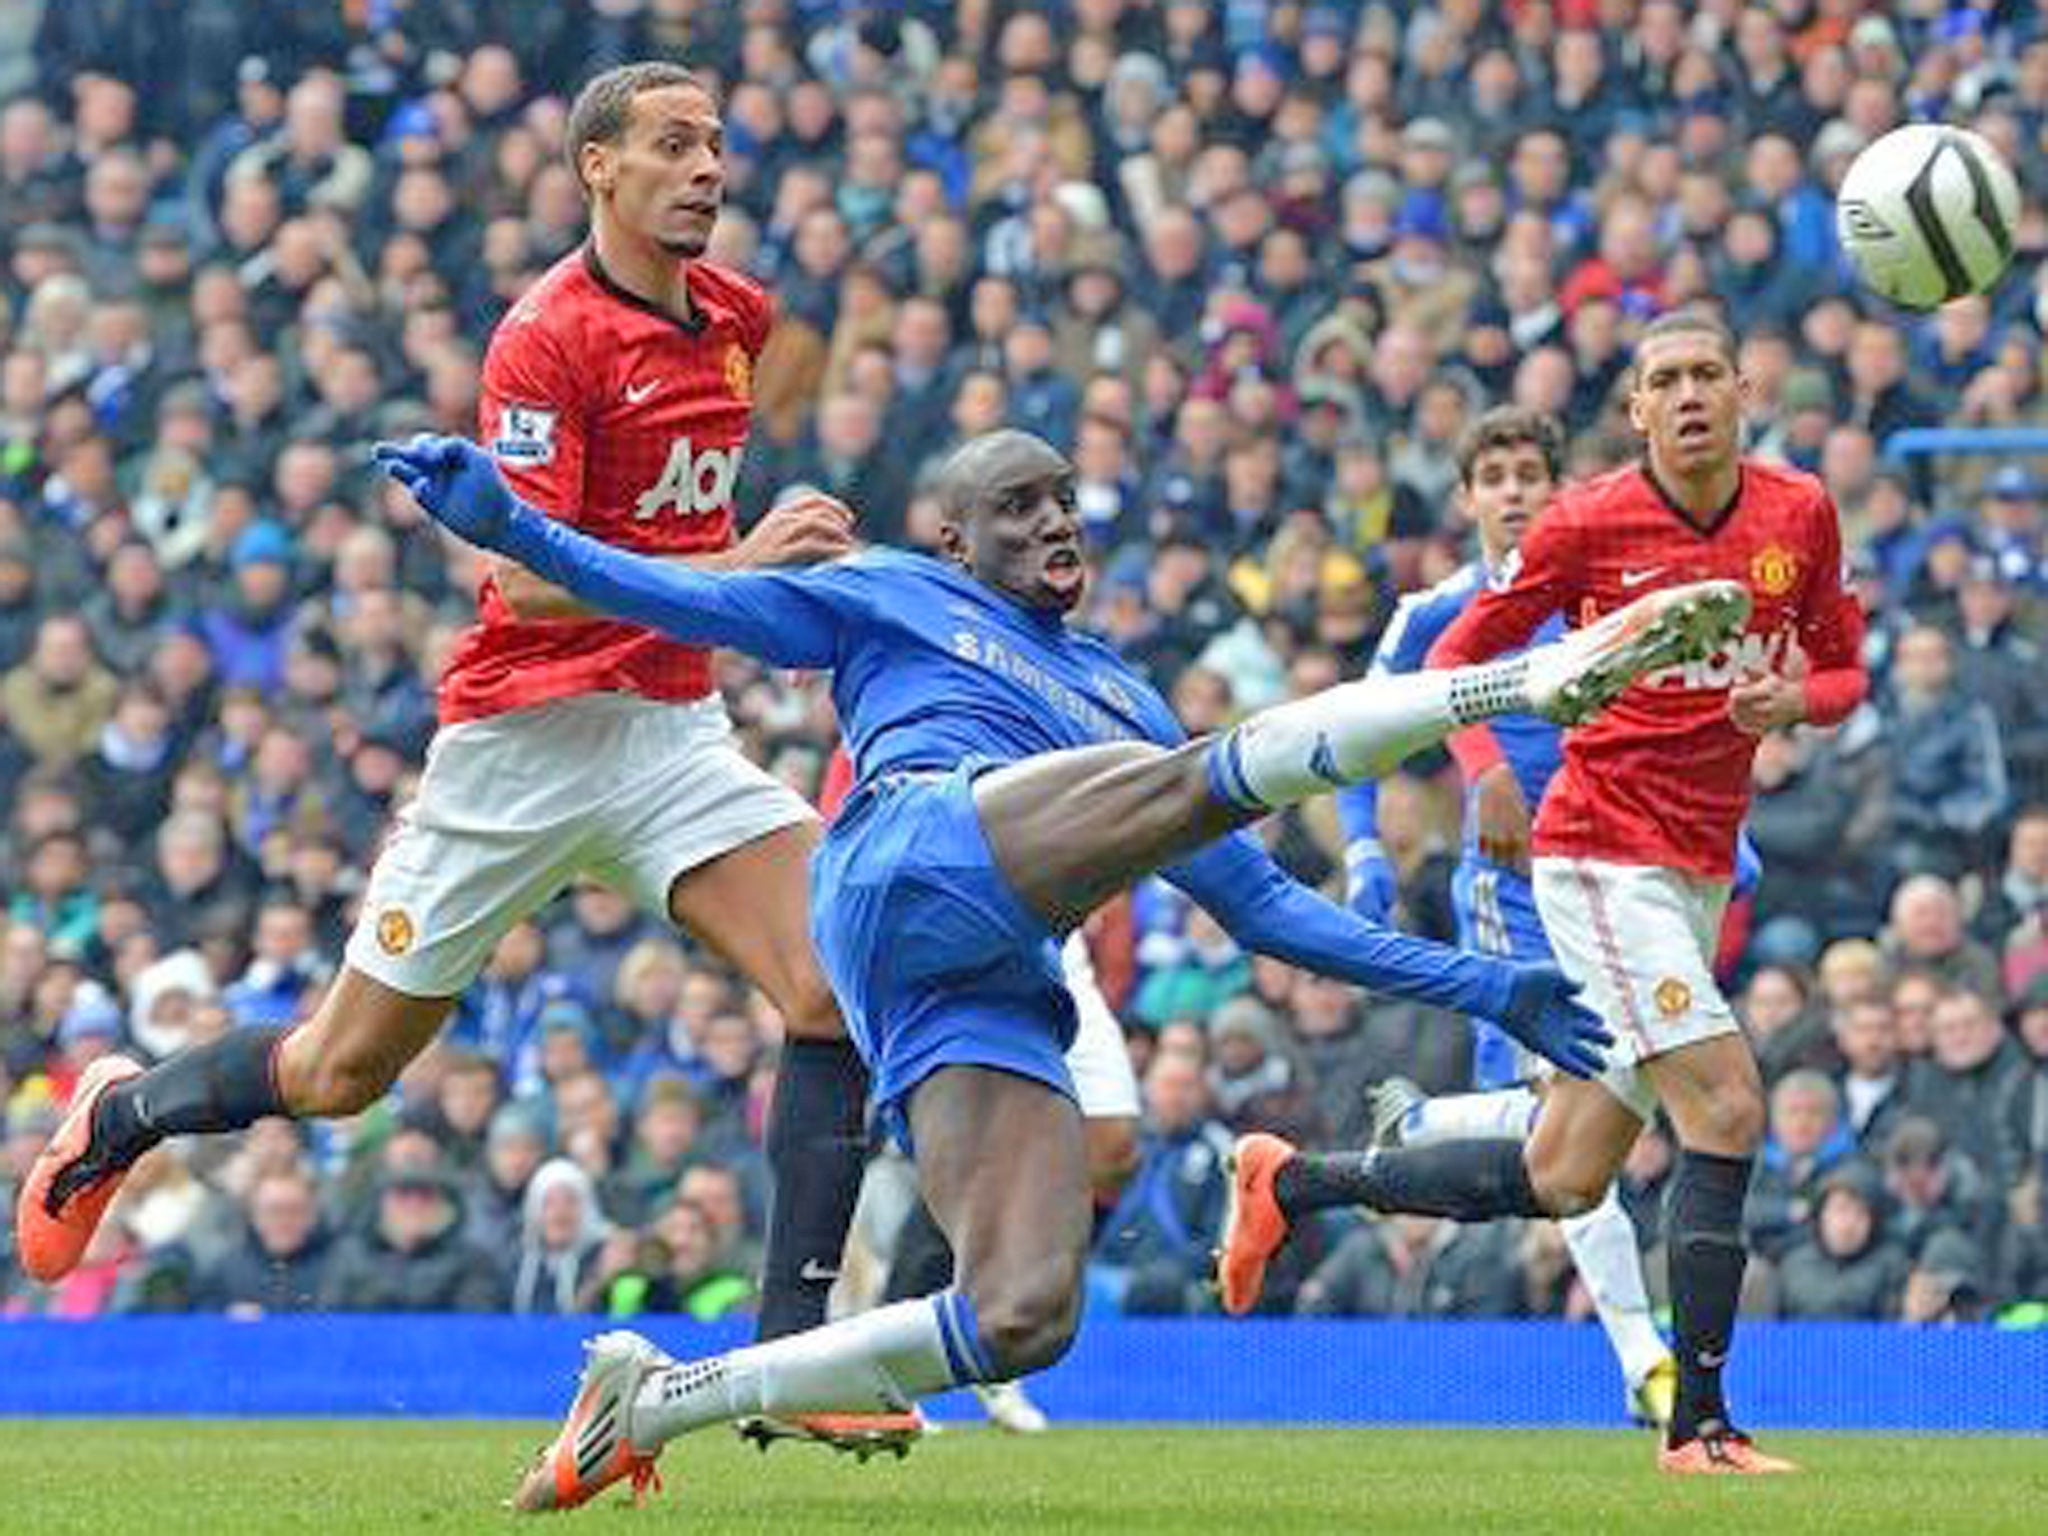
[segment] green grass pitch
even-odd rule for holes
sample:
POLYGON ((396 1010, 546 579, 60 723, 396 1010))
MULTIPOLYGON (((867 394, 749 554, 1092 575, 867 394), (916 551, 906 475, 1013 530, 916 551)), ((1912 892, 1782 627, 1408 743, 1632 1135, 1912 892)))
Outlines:
MULTIPOLYGON (((783 1445, 764 1455, 717 1431, 673 1445, 662 1463, 668 1489, 637 1513, 614 1493, 593 1508, 544 1521, 540 1530, 945 1536, 1103 1532, 1118 1536, 1219 1536, 1223 1533, 1380 1533, 1685 1532, 2040 1532, 2048 1528, 2048 1440, 1772 1435, 1770 1446, 1807 1462, 1807 1476, 1768 1480, 1659 1478, 1646 1435, 1615 1433, 1065 1427, 1025 1441, 977 1428, 949 1428, 904 1459, 857 1464, 812 1447, 783 1445)), ((0 1533, 105 1533, 506 1532, 526 1525, 498 1508, 526 1452, 548 1432, 540 1425, 427 1422, 72 1420, 0 1423, 0 1533)))

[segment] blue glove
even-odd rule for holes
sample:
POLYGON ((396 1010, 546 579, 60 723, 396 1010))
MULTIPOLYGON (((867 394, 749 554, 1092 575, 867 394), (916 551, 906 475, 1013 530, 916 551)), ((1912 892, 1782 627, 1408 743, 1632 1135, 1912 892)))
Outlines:
POLYGON ((1732 890, 1733 895, 1739 898, 1755 892, 1763 874, 1763 862, 1746 821, 1739 830, 1736 844, 1732 890))
POLYGON ((373 461, 378 468, 405 487, 426 512, 468 542, 502 552, 517 501, 492 459, 474 444, 462 438, 422 434, 402 445, 381 441, 373 448, 373 461))
POLYGON ((1375 847, 1367 850, 1361 842, 1354 842, 1347 850, 1347 900, 1352 910, 1365 919, 1381 923, 1387 923, 1398 896, 1397 872, 1390 860, 1375 847))
POLYGON ((1551 964, 1525 965, 1510 965, 1509 998, 1497 1022, 1521 1043, 1544 1056, 1569 1075, 1584 1078, 1596 1075, 1604 1066, 1604 1049, 1614 1041, 1598 1016, 1575 1000, 1580 987, 1551 964))

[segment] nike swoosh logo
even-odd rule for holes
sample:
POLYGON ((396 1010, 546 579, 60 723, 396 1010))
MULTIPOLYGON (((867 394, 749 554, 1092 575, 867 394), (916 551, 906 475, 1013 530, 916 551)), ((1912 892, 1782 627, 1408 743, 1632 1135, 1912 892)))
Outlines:
POLYGON ((1625 589, 1638 586, 1662 574, 1665 568, 1660 567, 1637 571, 1624 570, 1620 574, 1620 583, 1625 589))
POLYGON ((628 404, 636 405, 641 403, 659 387, 659 379, 638 385, 628 384, 624 389, 625 398, 628 404))
POLYGON ((805 1260, 799 1271, 800 1280, 812 1283, 825 1283, 835 1281, 840 1273, 836 1266, 827 1266, 814 1259, 805 1260))
POLYGON ((1310 755, 1307 765, 1312 775, 1335 788, 1346 787, 1347 781, 1339 770, 1332 745, 1327 735, 1319 735, 1315 746, 1310 755))

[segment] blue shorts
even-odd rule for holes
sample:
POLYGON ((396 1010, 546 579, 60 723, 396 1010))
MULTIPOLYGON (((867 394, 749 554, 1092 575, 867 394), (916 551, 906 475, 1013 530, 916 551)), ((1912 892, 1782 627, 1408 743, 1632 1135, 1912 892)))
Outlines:
POLYGON ((1079 1026, 1053 934, 1008 885, 986 842, 973 798, 973 777, 994 764, 970 762, 948 772, 891 774, 861 787, 846 803, 812 862, 811 887, 813 940, 852 1037, 872 1073, 874 1098, 890 1129, 900 1134, 910 1091, 942 1066, 968 1065, 999 1069, 1033 1079, 1072 1099, 1074 1091, 1064 1056, 1079 1026))
MULTIPOLYGON (((1535 964, 1551 962, 1554 957, 1537 910, 1530 877, 1485 859, 1468 849, 1453 875, 1452 894, 1461 947, 1478 952, 1535 964)), ((1491 1021, 1474 1018, 1472 1079, 1474 1090, 1485 1091, 1524 1081, 1538 1068, 1535 1061, 1518 1042, 1491 1021)))

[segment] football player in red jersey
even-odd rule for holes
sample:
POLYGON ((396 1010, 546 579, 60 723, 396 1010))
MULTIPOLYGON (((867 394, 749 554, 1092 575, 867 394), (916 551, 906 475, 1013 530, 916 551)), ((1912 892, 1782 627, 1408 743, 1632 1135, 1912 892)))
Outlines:
MULTIPOLYGON (((776 1002, 790 1034, 769 1143, 780 1185, 763 1330, 791 1332, 820 1322, 862 1165, 865 1079, 808 941, 807 859, 819 833, 811 807, 740 754, 713 683, 709 652, 591 614, 514 564, 495 564, 483 580, 477 623, 463 636, 440 683, 441 724, 419 792, 378 859, 341 974, 314 1016, 297 1029, 244 1029, 147 1070, 120 1056, 96 1065, 24 1189, 17 1216, 24 1267, 46 1281, 71 1270, 130 1164, 165 1136, 236 1129, 264 1116, 347 1116, 376 1101, 433 1036, 506 930, 583 874, 616 883, 730 960, 776 1002), (815 1252, 786 1239, 807 1221, 830 1246, 815 1252)), ((732 497, 748 429, 752 374, 774 320, 771 299, 748 278, 702 259, 721 205, 724 176, 719 105, 687 69, 653 62, 614 69, 587 84, 570 113, 567 149, 592 205, 591 236, 526 294, 494 333, 484 368, 479 434, 525 499, 608 542, 717 569, 812 561, 847 553, 853 541, 848 509, 816 495, 779 507, 736 544, 732 497)))
MULTIPOLYGON (((1777 1472, 1792 1465, 1759 1452, 1730 1422, 1721 1386, 1745 1263, 1741 1213, 1766 1111, 1755 1059, 1712 975, 1713 951, 1757 738, 1775 729, 1840 722, 1865 695, 1861 611, 1845 588, 1836 510, 1813 477, 1741 455, 1743 389, 1733 336, 1713 317, 1676 312, 1646 326, 1636 352, 1629 411, 1647 446, 1645 461, 1563 490, 1530 529, 1514 568, 1450 627, 1431 654, 1432 665, 1471 664, 1522 642, 1553 611, 1583 623, 1663 586, 1715 577, 1742 581, 1753 598, 1747 633, 1724 653, 1643 678, 1597 720, 1566 735, 1563 766, 1544 799, 1534 831, 1536 902, 1560 963, 1619 1038, 1598 1081, 1551 1080, 1527 1147, 1472 1141, 1320 1157, 1299 1154, 1275 1137, 1249 1137, 1240 1142, 1224 1273, 1251 1285, 1294 1217, 1325 1206, 1358 1204, 1477 1220, 1511 1214, 1569 1216, 1592 1207, 1618 1171, 1645 1121, 1661 1102, 1681 1142, 1668 1223, 1680 1391, 1659 1463, 1672 1472, 1777 1472)), ((1469 773, 1488 759, 1484 739, 1459 744, 1469 773)))

